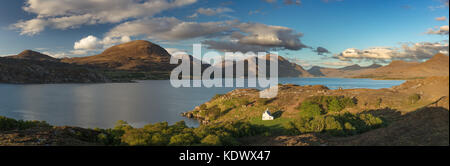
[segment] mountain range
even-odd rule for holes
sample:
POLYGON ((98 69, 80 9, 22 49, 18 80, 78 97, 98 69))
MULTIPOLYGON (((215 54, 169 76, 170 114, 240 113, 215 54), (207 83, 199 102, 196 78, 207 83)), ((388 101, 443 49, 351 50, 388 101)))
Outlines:
POLYGON ((308 70, 309 73, 316 77, 349 77, 356 76, 364 72, 372 71, 373 70, 382 67, 381 65, 377 64, 371 64, 373 65, 363 67, 359 65, 355 64, 356 65, 353 65, 341 68, 327 68, 318 66, 314 66, 308 70))
POLYGON ((449 56, 439 53, 426 61, 421 63, 417 62, 393 61, 389 65, 378 68, 374 70, 365 71, 354 77, 355 78, 362 78, 385 79, 409 79, 422 78, 436 76, 449 76, 449 56))
MULTIPOLYGON (((55 83, 78 82, 117 82, 144 79, 168 79, 171 71, 179 65, 169 63, 171 56, 165 49, 158 45, 145 40, 137 40, 111 47, 97 55, 81 57, 59 59, 31 50, 25 50, 17 55, 0 57, 0 82, 13 83, 55 83)), ((449 76, 449 59, 448 55, 438 54, 424 63, 416 62, 394 61, 386 66, 375 64, 363 67, 358 65, 354 65, 341 68, 328 68, 315 66, 308 70, 297 64, 290 62, 285 58, 281 56, 276 57, 268 55, 266 57, 266 63, 273 61, 278 61, 279 77, 328 77, 351 78, 394 79, 410 79, 434 76, 449 76)), ((252 58, 243 60, 247 68, 248 64, 256 64, 256 70, 251 68, 249 72, 256 74, 259 67, 256 60, 252 58)), ((225 68, 227 64, 235 67, 236 63, 226 63, 224 62, 215 64, 214 66, 225 68)), ((189 55, 192 64, 198 64, 202 62, 189 55)), ((202 67, 203 70, 212 65, 203 62, 202 67)))

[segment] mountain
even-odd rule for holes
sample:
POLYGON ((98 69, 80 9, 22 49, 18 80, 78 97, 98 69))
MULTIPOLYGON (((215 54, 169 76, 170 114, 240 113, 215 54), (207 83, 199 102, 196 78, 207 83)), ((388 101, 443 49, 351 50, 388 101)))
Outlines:
POLYGON ((56 59, 42 53, 26 50, 18 55, 6 57, 0 57, 0 83, 70 83, 94 83, 109 82, 109 79, 102 74, 96 71, 84 66, 69 64, 60 62, 56 59))
MULTIPOLYGON (((280 56, 276 59, 275 60, 275 56, 267 55, 266 58, 266 63, 268 67, 266 69, 266 75, 269 76, 270 71, 270 67, 269 65, 271 62, 278 61, 278 76, 281 77, 313 77, 313 75, 312 75, 301 66, 295 63, 290 62, 286 59, 284 57, 280 56)), ((258 59, 254 58, 249 58, 247 59, 241 60, 244 61, 245 69, 244 74, 245 72, 245 76, 249 76, 246 74, 249 72, 254 74, 251 75, 257 75, 258 70, 259 68, 258 63, 258 59), (256 65, 256 70, 252 69, 251 68, 248 72, 248 67, 249 63, 251 65, 256 65)), ((213 66, 218 67, 222 67, 223 75, 224 77, 225 68, 231 65, 233 65, 234 72, 236 69, 236 63, 227 63, 227 61, 224 61, 213 66)))
POLYGON ((427 77, 436 76, 449 76, 449 56, 439 53, 430 59, 422 63, 416 62, 394 61, 388 65, 374 70, 363 73, 355 77, 362 78, 388 79, 410 79, 427 77))
POLYGON ((9 56, 7 56, 7 58, 20 59, 30 60, 45 61, 58 61, 58 59, 52 57, 41 53, 39 52, 34 51, 30 50, 25 50, 17 55, 9 56))
POLYGON ((316 66, 314 66, 310 69, 307 71, 316 77, 350 77, 358 75, 361 73, 373 70, 382 67, 381 65, 377 64, 373 64, 369 66, 365 66, 363 67, 359 65, 356 64, 354 65, 341 68, 328 68, 316 66))
POLYGON ((382 65, 377 64, 373 64, 369 66, 363 67, 359 66, 361 65, 355 64, 355 65, 344 67, 339 69, 344 70, 357 70, 372 69, 382 67, 382 65))
POLYGON ((86 65, 102 68, 119 70, 140 71, 170 71, 178 65, 170 65, 170 60, 171 56, 166 50, 158 45, 152 43, 147 41, 141 40, 137 40, 126 43, 118 45, 112 47, 107 49, 100 54, 92 56, 72 58, 67 58, 62 60, 62 62, 73 64, 86 65))
MULTIPOLYGON (((71 64, 86 65, 101 70, 106 71, 105 74, 113 80, 119 79, 142 80, 150 79, 151 80, 169 79, 171 71, 179 65, 177 64, 170 64, 171 55, 163 48, 156 44, 143 40, 136 40, 111 47, 105 50, 100 54, 92 56, 69 58, 62 59, 62 62, 71 64)), ((196 59, 190 55, 186 55, 190 57, 191 69, 191 73, 193 64, 197 65, 201 64, 202 66, 202 71, 211 65, 208 64, 202 64, 200 60, 196 59)))

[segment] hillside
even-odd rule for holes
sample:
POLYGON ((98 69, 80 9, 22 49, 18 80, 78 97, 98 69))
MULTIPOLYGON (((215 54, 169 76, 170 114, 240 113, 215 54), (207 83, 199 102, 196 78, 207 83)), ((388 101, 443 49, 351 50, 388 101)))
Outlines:
MULTIPOLYGON (((290 62, 282 56, 278 56, 276 60, 277 62, 278 60, 278 76, 281 77, 311 77, 314 75, 312 75, 301 66, 295 63, 290 62)), ((245 76, 249 76, 246 74, 249 72, 253 75, 257 75, 259 68, 258 63, 256 58, 249 58, 244 60, 245 69, 244 74, 245 72, 245 76), (256 66, 256 70, 251 68, 248 72, 248 67, 249 63, 250 65, 254 65, 256 66)), ((224 75, 225 68, 230 66, 233 65, 233 69, 235 72, 236 68, 236 63, 232 63, 226 62, 225 61, 215 65, 213 66, 218 67, 222 67, 223 75, 224 75)), ((267 55, 266 58, 266 66, 267 64, 266 72, 267 70, 266 75, 269 76, 270 70, 269 64, 272 62, 275 62, 275 57, 273 56, 267 55)))
POLYGON ((120 70, 145 71, 170 71, 178 65, 170 65, 170 54, 163 48, 158 45, 154 44, 150 42, 141 40, 139 40, 130 42, 118 45, 112 47, 107 49, 100 54, 92 56, 81 57, 73 58, 68 58, 62 59, 62 62, 74 64, 87 65, 102 68, 120 70))
POLYGON ((110 82, 105 76, 98 72, 84 66, 74 65, 59 62, 55 60, 44 60, 42 58, 46 59, 46 56, 41 56, 44 54, 33 54, 37 56, 36 58, 32 55, 25 58, 12 58, 0 57, 0 83, 89 83, 110 82))
POLYGON ((50 56, 43 54, 42 53, 30 50, 25 50, 17 55, 9 56, 5 57, 8 58, 19 59, 28 60, 45 61, 52 61, 56 62, 59 61, 59 60, 50 56))
MULTIPOLYGON (((139 79, 144 80, 151 79, 149 80, 169 79, 170 73, 179 64, 170 64, 171 55, 166 50, 160 46, 151 42, 142 40, 138 40, 114 46, 107 49, 100 54, 92 56, 69 58, 62 59, 61 61, 67 63, 72 64, 85 65, 104 71, 107 76, 116 79, 130 79, 134 80, 139 79)), ((191 61, 191 69, 193 64, 199 64, 202 62, 189 55, 188 55, 191 61)), ((202 64, 202 69, 205 69, 211 65, 208 64, 202 64)))
POLYGON ((342 78, 356 76, 361 74, 362 73, 374 70, 383 66, 376 64, 371 64, 373 65, 363 67, 359 65, 356 64, 354 65, 341 68, 328 68, 316 66, 314 66, 310 69, 307 71, 316 77, 329 77, 342 78))
POLYGON ((386 66, 377 69, 372 71, 367 71, 358 75, 354 77, 358 78, 364 78, 387 79, 411 79, 428 77, 433 76, 449 76, 449 56, 442 54, 436 54, 435 56, 428 60, 422 63, 415 62, 395 61, 386 66))
POLYGON ((449 134, 448 130, 449 122, 448 112, 449 106, 449 77, 431 77, 424 79, 410 80, 401 85, 390 88, 374 90, 368 89, 331 90, 323 86, 313 86, 279 85, 279 92, 277 97, 272 99, 260 99, 258 89, 245 89, 235 90, 226 94, 218 95, 209 101, 189 112, 183 114, 184 116, 197 119, 206 125, 215 125, 239 121, 248 122, 252 124, 265 126, 271 128, 271 136, 253 136, 240 139, 243 144, 248 145, 296 146, 309 145, 443 145, 448 146, 449 134), (272 121, 261 121, 261 115, 268 108, 276 119, 272 121), (375 126, 363 126, 369 124, 375 126))

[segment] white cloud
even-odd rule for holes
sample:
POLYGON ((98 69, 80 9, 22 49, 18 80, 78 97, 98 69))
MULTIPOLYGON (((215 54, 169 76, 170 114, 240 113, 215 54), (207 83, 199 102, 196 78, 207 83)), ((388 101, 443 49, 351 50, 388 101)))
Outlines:
POLYGON ((331 66, 336 66, 340 67, 345 66, 350 66, 354 64, 350 62, 345 62, 339 61, 341 62, 325 62, 321 63, 324 65, 331 66))
POLYGON ((126 0, 78 0, 74 1, 64 0, 27 0, 23 9, 27 12, 37 15, 34 19, 16 22, 18 23, 12 25, 12 27, 20 30, 22 35, 35 35, 49 27, 59 29, 76 28, 83 25, 107 23, 117 23, 130 18, 137 18, 150 17, 163 11, 195 3, 197 0, 126 0))
POLYGON ((101 41, 95 41, 104 45, 109 44, 115 44, 123 41, 118 40, 125 37, 143 37, 155 41, 175 41, 199 38, 205 39, 202 43, 207 45, 208 48, 223 51, 239 51, 243 52, 254 51, 265 51, 286 49, 293 50, 299 50, 303 48, 310 48, 302 43, 300 39, 303 35, 294 31, 295 30, 285 27, 268 25, 256 23, 241 23, 237 21, 201 22, 203 23, 182 21, 176 18, 170 17, 162 17, 158 18, 145 18, 126 22, 118 25, 109 31, 101 41))
POLYGON ((228 8, 199 8, 197 11, 198 14, 201 14, 209 16, 213 16, 219 14, 230 12, 235 12, 232 9, 228 8))
POLYGON ((440 3, 442 4, 435 6, 429 6, 428 8, 433 11, 437 9, 444 9, 449 7, 449 0, 440 0, 440 3))
POLYGON ((395 60, 399 59, 406 60, 416 60, 418 61, 431 58, 438 53, 448 54, 449 48, 448 42, 446 43, 437 43, 423 42, 421 43, 412 43, 414 44, 408 43, 402 44, 401 48, 387 47, 376 47, 363 50, 352 48, 346 50, 339 54, 334 55, 334 58, 339 59, 343 61, 358 60, 365 60, 384 61, 395 60))
POLYGON ((45 20, 41 19, 30 19, 32 20, 25 21, 21 21, 17 23, 12 26, 13 28, 17 28, 21 30, 20 34, 23 35, 33 35, 37 34, 45 29, 45 28, 48 24, 49 23, 45 20))
POLYGON ((94 36, 90 35, 74 43, 74 50, 71 52, 76 55, 81 55, 86 54, 90 51, 94 51, 112 46, 112 45, 119 44, 131 41, 131 39, 129 36, 115 37, 105 37, 105 38, 101 40, 94 36))
POLYGON ((447 20, 446 16, 441 16, 443 17, 436 17, 435 20, 438 21, 446 21, 447 20))
POLYGON ((197 18, 198 17, 198 13, 195 13, 189 16, 186 17, 188 18, 192 18, 190 19, 194 18, 197 18))
POLYGON ((449 26, 447 25, 443 26, 442 26, 435 29, 429 29, 426 33, 426 34, 430 34, 443 35, 449 35, 449 26))
POLYGON ((146 35, 149 39, 164 40, 179 40, 190 39, 199 37, 203 37, 212 35, 216 35, 222 32, 227 31, 231 28, 229 22, 206 22, 202 23, 192 22, 185 22, 172 17, 164 17, 162 18, 140 19, 138 20, 126 22, 119 25, 114 28, 107 33, 108 37, 135 36, 146 35))
POLYGON ((265 2, 270 3, 276 3, 278 1, 276 0, 264 0, 265 2))
POLYGON ((176 48, 165 48, 168 53, 172 55, 175 55, 177 53, 187 53, 187 51, 185 50, 180 49, 176 48))
POLYGON ((43 54, 50 56, 54 58, 65 58, 69 57, 69 54, 68 54, 64 52, 59 52, 55 53, 51 52, 43 52, 43 54))
POLYGON ((208 45, 208 48, 223 51, 232 51, 234 52, 239 51, 243 52, 254 51, 267 51, 281 49, 295 50, 299 50, 303 48, 310 48, 304 44, 299 40, 303 35, 302 33, 298 33, 291 29, 286 27, 278 26, 267 25, 258 23, 236 23, 232 25, 237 30, 232 33, 225 41, 217 41, 207 40, 202 43, 208 45))
POLYGON ((102 48, 102 46, 101 42, 97 37, 90 35, 86 37, 77 42, 75 42, 74 47, 75 50, 93 50, 102 48))

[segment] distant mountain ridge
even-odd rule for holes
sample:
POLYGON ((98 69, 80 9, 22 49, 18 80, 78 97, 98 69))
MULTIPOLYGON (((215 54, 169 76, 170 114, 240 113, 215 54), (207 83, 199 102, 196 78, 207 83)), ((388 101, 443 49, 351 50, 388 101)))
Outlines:
POLYGON ((314 66, 307 71, 316 77, 349 77, 358 75, 363 72, 365 72, 376 69, 382 67, 382 65, 377 64, 373 64, 369 66, 365 66, 363 67, 357 64, 349 66, 348 66, 341 68, 328 68, 324 67, 314 66))
POLYGON ((384 66, 372 71, 368 71, 360 74, 354 78, 363 78, 386 79, 409 79, 422 78, 436 76, 449 76, 449 56, 439 53, 434 56, 428 60, 422 63, 416 62, 394 61, 388 65, 384 66))
MULTIPOLYGON (((266 76, 270 76, 270 63, 277 61, 278 63, 278 77, 313 77, 313 75, 311 74, 301 66, 295 63, 289 62, 288 60, 281 56, 277 56, 276 60, 274 55, 266 55, 266 76)), ((248 58, 240 61, 244 61, 245 69, 244 73, 246 78, 248 75, 248 73, 257 76, 258 70, 260 69, 257 58, 251 57, 253 58, 248 58), (255 65, 257 70, 253 69, 249 69, 248 67, 249 63, 251 65, 255 65)), ((233 65, 233 69, 235 72, 236 68, 236 63, 228 63, 231 61, 223 61, 218 64, 214 65, 216 67, 222 67, 222 71, 224 72, 226 68, 230 66, 231 65, 233 65)), ((223 74, 225 77, 224 73, 223 74)))

